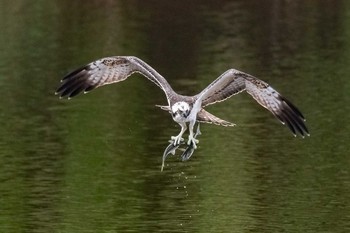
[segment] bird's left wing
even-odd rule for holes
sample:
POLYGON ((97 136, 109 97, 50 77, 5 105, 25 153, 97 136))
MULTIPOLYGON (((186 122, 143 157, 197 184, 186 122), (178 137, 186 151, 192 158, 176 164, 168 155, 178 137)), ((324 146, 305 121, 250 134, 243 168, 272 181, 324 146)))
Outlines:
POLYGON ((164 91, 169 101, 169 99, 174 92, 167 81, 157 72, 150 66, 139 58, 131 56, 115 56, 113 57, 108 57, 97 60, 75 70, 64 77, 60 86, 56 91, 61 97, 68 96, 68 98, 72 97, 82 92, 87 92, 95 88, 105 85, 122 81, 126 79, 135 72, 140 73, 154 83, 164 91))
POLYGON ((298 132, 301 136, 310 135, 304 122, 305 118, 299 110, 292 103, 282 96, 274 89, 265 82, 250 75, 234 69, 230 69, 224 73, 214 81, 210 85, 197 95, 197 100, 195 104, 197 108, 206 106, 218 102, 223 101, 232 96, 245 90, 262 106, 268 110, 284 124, 286 124, 295 136, 298 132))

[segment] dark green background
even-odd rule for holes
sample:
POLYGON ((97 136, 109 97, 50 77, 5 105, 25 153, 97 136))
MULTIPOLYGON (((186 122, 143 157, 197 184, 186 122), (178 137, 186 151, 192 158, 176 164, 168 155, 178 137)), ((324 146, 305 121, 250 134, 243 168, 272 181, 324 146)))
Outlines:
POLYGON ((275 232, 346 232, 350 230, 350 160, 349 156, 350 106, 350 1, 279 1, 275 0, 261 1, 79 1, 78 0, 0 1, 0 232, 275 232), (60 100, 54 93, 60 79, 69 71, 98 58, 113 55, 132 55, 140 57, 162 74, 180 94, 195 95, 228 68, 232 67, 254 75, 266 81, 299 107, 306 117, 311 136, 305 139, 293 137, 289 131, 245 93, 208 108, 211 113, 237 124, 233 129, 203 124, 199 146, 190 161, 182 163, 175 157, 168 158, 164 172, 160 172, 161 157, 171 135, 176 135, 180 128, 171 119, 169 114, 156 108, 154 104, 167 104, 163 92, 142 76, 136 75, 124 82, 99 89, 71 100, 60 100))

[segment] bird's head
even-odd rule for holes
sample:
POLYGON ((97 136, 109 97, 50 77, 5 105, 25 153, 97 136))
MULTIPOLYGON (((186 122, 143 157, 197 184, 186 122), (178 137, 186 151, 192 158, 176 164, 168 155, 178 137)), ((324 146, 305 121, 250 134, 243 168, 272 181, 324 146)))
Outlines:
POLYGON ((186 119, 189 116, 190 112, 190 107, 188 103, 182 101, 180 102, 176 102, 171 108, 173 118, 177 121, 186 119))

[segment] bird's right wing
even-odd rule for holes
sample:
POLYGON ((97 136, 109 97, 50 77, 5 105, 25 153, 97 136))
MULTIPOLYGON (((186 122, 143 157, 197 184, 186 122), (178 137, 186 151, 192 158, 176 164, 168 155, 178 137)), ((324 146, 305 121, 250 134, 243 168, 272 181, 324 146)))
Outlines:
POLYGON ((156 71, 150 66, 139 58, 130 56, 116 56, 112 57, 108 57, 97 60, 75 70, 64 77, 60 86, 55 93, 63 97, 68 96, 68 98, 72 97, 82 92, 87 92, 101 86, 119 82, 125 80, 131 75, 136 72, 141 74, 161 88, 165 93, 169 102, 170 95, 173 95, 173 90, 165 79, 156 71))

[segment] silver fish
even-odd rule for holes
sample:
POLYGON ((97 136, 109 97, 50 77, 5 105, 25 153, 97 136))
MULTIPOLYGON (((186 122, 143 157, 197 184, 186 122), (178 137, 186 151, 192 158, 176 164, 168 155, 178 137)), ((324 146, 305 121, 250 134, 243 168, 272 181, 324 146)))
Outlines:
MULTIPOLYGON (((163 171, 165 161, 169 154, 175 155, 176 151, 179 147, 181 144, 185 144, 186 143, 182 142, 176 145, 174 145, 174 141, 173 140, 169 140, 170 143, 166 148, 163 154, 162 161, 161 171, 163 171)), ((194 145, 191 141, 191 144, 186 148, 181 156, 183 162, 189 159, 192 155, 195 149, 194 145)), ((198 135, 201 135, 199 123, 198 123, 196 132, 194 136, 195 139, 198 135)))

